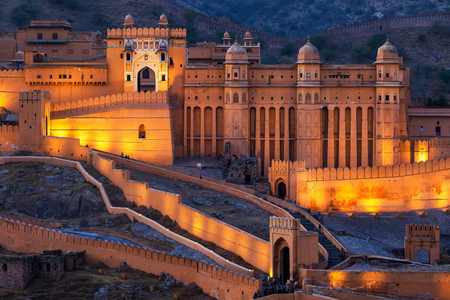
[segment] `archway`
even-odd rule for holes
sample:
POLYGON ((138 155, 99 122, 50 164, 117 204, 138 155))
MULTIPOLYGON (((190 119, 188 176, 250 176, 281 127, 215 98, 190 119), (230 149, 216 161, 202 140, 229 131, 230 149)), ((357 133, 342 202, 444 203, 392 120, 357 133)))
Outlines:
POLYGON ((151 69, 147 67, 144 67, 138 74, 138 81, 137 88, 139 92, 144 91, 142 92, 147 92, 147 91, 151 92, 155 91, 155 83, 156 79, 155 76, 155 72, 151 69))
POLYGON ((144 124, 141 124, 139 127, 139 138, 141 138, 145 139, 146 137, 146 128, 144 124))
POLYGON ((280 182, 278 186, 278 197, 283 200, 285 199, 286 195, 286 186, 284 182, 280 182))
POLYGON ((290 247, 286 240, 280 237, 273 245, 273 278, 280 278, 282 282, 286 282, 290 277, 290 247))
POLYGON ((281 276, 280 277, 282 283, 286 283, 289 278, 290 278, 290 253, 289 249, 286 245, 281 251, 281 255, 280 256, 281 260, 280 265, 281 268, 280 273, 281 276))
POLYGON ((430 262, 430 253, 426 250, 422 248, 421 248, 417 250, 414 255, 414 261, 420 263, 429 264, 430 262))

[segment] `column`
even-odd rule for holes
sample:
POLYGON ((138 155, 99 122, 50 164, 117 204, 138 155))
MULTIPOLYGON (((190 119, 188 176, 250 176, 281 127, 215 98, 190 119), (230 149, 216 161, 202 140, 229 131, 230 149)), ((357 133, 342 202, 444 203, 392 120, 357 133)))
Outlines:
POLYGON ((275 107, 275 154, 275 159, 278 160, 280 159, 280 122, 279 113, 280 109, 279 107, 275 107))
MULTIPOLYGON (((286 106, 284 112, 285 110, 285 117, 284 115, 285 122, 284 139, 283 137, 284 145, 284 159, 287 161, 289 161, 289 106, 286 106)), ((297 120, 296 128, 297 132, 297 136, 295 136, 295 141, 297 140, 298 134, 298 124, 300 121, 301 120, 297 120)), ((297 147, 297 144, 294 146, 297 147)), ((297 157, 294 159, 297 160, 297 157)), ((297 152, 298 154, 298 150, 297 148, 297 152)))
POLYGON ((256 106, 255 107, 256 112, 255 117, 256 121, 255 122, 255 151, 256 155, 258 158, 258 171, 260 176, 261 174, 261 161, 260 142, 260 107, 256 106))
POLYGON ((362 152, 361 166, 363 167, 367 167, 368 165, 368 116, 368 112, 367 114, 368 107, 363 106, 365 107, 362 107, 362 152))
MULTIPOLYGON (((327 156, 328 162, 327 166, 323 166, 324 168, 328 167, 329 168, 334 168, 334 133, 336 129, 334 127, 334 108, 328 110, 328 147, 327 156)), ((322 153, 324 152, 323 150, 322 153)))
POLYGON ((270 124, 269 119, 269 115, 270 107, 266 108, 265 109, 265 117, 264 121, 265 127, 265 139, 264 137, 265 143, 265 148, 264 167, 264 177, 267 177, 267 173, 268 169, 270 166, 270 140, 269 136, 270 136, 269 130, 270 124))
POLYGON ((205 107, 200 107, 201 114, 200 121, 201 130, 200 139, 200 156, 203 157, 205 156, 205 140, 204 123, 205 123, 204 114, 205 107))
POLYGON ((212 110, 212 157, 217 156, 217 151, 216 147, 217 145, 216 136, 217 124, 216 115, 216 111, 217 107, 213 107, 212 110))
POLYGON ((356 167, 357 165, 357 133, 356 122, 357 116, 356 118, 357 108, 352 106, 351 111, 351 135, 350 133, 351 140, 350 145, 351 143, 350 158, 350 164, 351 168, 356 167))
POLYGON ((339 167, 343 168, 346 167, 346 150, 345 152, 346 144, 345 123, 345 108, 347 108, 343 106, 341 107, 340 108, 340 120, 339 141, 339 167))
POLYGON ((191 156, 194 156, 194 108, 192 105, 191 110, 191 125, 190 132, 191 132, 190 136, 191 140, 190 145, 190 150, 191 156))

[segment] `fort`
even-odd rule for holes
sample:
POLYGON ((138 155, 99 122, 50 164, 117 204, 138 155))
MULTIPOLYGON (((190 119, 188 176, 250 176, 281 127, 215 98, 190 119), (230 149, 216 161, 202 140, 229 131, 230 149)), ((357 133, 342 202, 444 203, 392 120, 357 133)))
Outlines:
MULTIPOLYGON (((426 293, 427 297, 444 298, 449 289, 444 285, 447 272, 401 272, 362 271, 354 268, 367 261, 386 261, 409 266, 419 249, 428 251, 432 266, 440 257, 440 226, 408 223, 404 245, 405 259, 380 256, 366 257, 351 252, 345 244, 311 214, 311 210, 323 212, 380 213, 443 209, 449 206, 450 197, 446 181, 450 175, 450 141, 440 137, 448 135, 441 127, 448 117, 446 113, 436 115, 423 108, 410 108, 409 81, 410 73, 394 45, 387 41, 379 49, 373 65, 322 65, 318 49, 307 40, 300 38, 291 42, 301 44, 296 63, 289 65, 260 65, 260 44, 252 41, 258 33, 249 31, 233 43, 227 31, 221 44, 210 43, 186 44, 186 29, 172 29, 163 13, 156 28, 136 28, 132 15, 125 16, 123 28, 108 29, 106 43, 87 33, 87 44, 75 43, 83 34, 70 31, 70 24, 64 21, 33 21, 27 29, 5 37, 0 43, 9 43, 12 36, 17 40, 17 52, 0 54, 11 59, 11 69, 0 73, 0 105, 10 112, 0 128, 0 152, 28 151, 42 156, 0 156, 0 164, 25 161, 33 161, 77 168, 86 180, 99 189, 109 214, 125 214, 166 236, 211 258, 218 266, 134 245, 65 233, 41 223, 28 224, 14 217, 1 217, 0 246, 8 251, 38 253, 48 249, 61 249, 61 253, 86 251, 83 259, 89 263, 100 261, 114 268, 125 262, 133 268, 153 274, 169 272, 185 284, 195 281, 206 293, 220 299, 248 299, 264 289, 263 278, 254 278, 255 270, 233 263, 196 242, 175 233, 128 207, 113 207, 102 183, 86 172, 80 162, 86 162, 121 190, 129 203, 159 211, 192 235, 235 254, 271 278, 301 285, 302 291, 284 299, 326 299, 313 289, 326 287, 342 289, 346 299, 353 299, 355 292, 412 297, 426 293), (180 195, 151 188, 148 183, 131 180, 130 169, 183 181, 241 198, 270 213, 270 241, 264 240, 183 203, 180 195), (178 170, 171 167, 179 157, 225 157, 229 172, 228 182, 178 170), (262 195, 252 188, 260 180, 269 182, 272 195, 262 195), (51 47, 37 48, 50 42, 51 47)), ((364 34, 416 22, 421 25, 448 19, 449 13, 438 13, 355 25, 329 31, 337 40, 348 34, 364 34)), ((331 297, 337 294, 320 290, 331 297)))

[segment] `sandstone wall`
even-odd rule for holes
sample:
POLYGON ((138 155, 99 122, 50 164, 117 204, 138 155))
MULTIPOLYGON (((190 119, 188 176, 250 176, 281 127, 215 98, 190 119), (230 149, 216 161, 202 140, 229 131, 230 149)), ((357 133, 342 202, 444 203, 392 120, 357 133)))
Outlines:
POLYGON ((125 262, 133 268, 141 270, 148 273, 157 274, 164 272, 172 274, 178 280, 183 281, 186 285, 195 281, 204 291, 212 296, 218 296, 222 299, 251 299, 254 293, 262 288, 262 281, 224 269, 220 269, 204 263, 152 250, 111 241, 86 238, 40 227, 30 225, 2 217, 0 221, 2 230, 0 237, 0 246, 9 251, 42 253, 45 249, 61 249, 65 254, 69 251, 85 251, 85 261, 91 263, 101 261, 111 268, 118 268, 121 262, 125 262))
POLYGON ((14 151, 18 149, 19 147, 19 126, 5 125, 1 126, 0 127, 0 151, 14 151))

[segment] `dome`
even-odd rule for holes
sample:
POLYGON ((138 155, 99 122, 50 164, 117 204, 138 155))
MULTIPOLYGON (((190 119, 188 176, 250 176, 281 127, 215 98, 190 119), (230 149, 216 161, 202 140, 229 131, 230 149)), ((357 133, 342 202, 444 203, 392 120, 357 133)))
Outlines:
POLYGON ((15 57, 14 61, 24 61, 24 52, 23 52, 19 50, 15 55, 15 57))
POLYGON ((158 26, 169 26, 168 20, 165 14, 163 13, 160 17, 159 21, 158 26))
POLYGON ((134 20, 132 16, 129 13, 125 18, 123 26, 135 26, 134 20))
POLYGON ((310 43, 309 39, 306 44, 302 47, 300 49, 298 55, 298 62, 315 62, 319 63, 320 61, 320 57, 318 49, 310 43))
POLYGON ((245 34, 244 39, 252 39, 251 34, 248 30, 245 34))
POLYGON ((231 39, 229 33, 226 31, 224 34, 222 39, 227 39, 227 40, 231 39))
POLYGON ((384 45, 379 48, 377 54, 377 61, 392 61, 392 60, 396 61, 400 60, 398 58, 398 52, 395 46, 394 46, 387 40, 384 45))
POLYGON ((247 52, 237 41, 227 50, 225 58, 226 62, 248 62, 248 57, 247 52))

